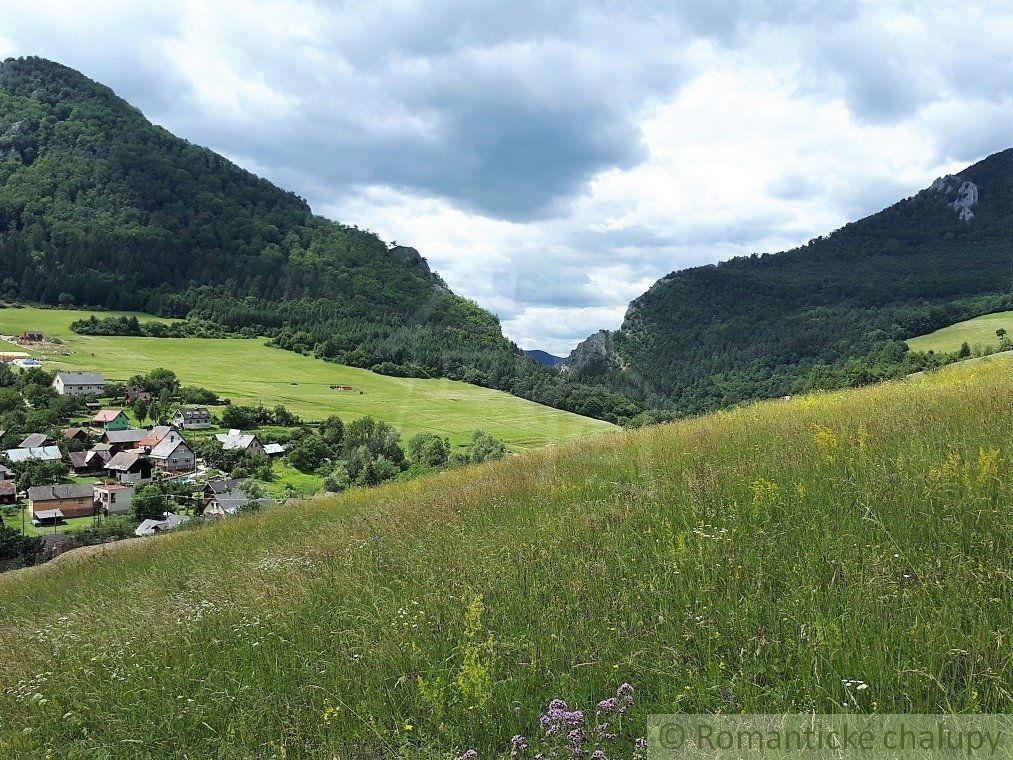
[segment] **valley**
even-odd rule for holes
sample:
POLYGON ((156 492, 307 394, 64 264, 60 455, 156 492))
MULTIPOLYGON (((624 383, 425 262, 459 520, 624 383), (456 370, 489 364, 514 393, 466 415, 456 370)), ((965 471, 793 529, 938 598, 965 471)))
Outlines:
MULTIPOLYGON (((331 363, 264 345, 264 339, 219 339, 82 336, 72 333, 69 324, 94 312, 28 308, 0 308, 0 334, 15 335, 30 329, 61 340, 60 353, 52 352, 44 360, 45 369, 95 370, 119 382, 159 367, 171 368, 185 383, 209 388, 239 404, 284 405, 307 420, 321 420, 334 413, 347 421, 367 415, 390 423, 408 438, 416 432, 430 432, 450 438, 452 446, 465 442, 478 427, 504 441, 512 450, 521 450, 605 432, 615 427, 607 423, 544 406, 498 391, 452 380, 387 377, 367 370, 331 363), (333 390, 331 386, 351 386, 352 391, 333 390)), ((24 350, 13 345, 6 350, 24 350)))

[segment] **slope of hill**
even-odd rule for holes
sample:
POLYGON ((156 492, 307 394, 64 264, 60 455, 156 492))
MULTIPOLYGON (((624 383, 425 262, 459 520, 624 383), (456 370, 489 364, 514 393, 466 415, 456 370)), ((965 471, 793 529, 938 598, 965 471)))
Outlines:
POLYGON ((928 334, 906 340, 912 350, 920 351, 951 352, 959 350, 965 341, 971 348, 978 347, 983 348, 990 346, 997 349, 999 343, 998 330, 1005 330, 1013 339, 1013 310, 983 315, 979 317, 947 326, 928 334))
POLYGON ((994 358, 872 388, 759 404, 721 414, 540 451, 494 464, 274 510, 0 577, 0 623, 18 655, 0 658, 0 755, 15 757, 155 757, 452 757, 472 747, 484 758, 507 757, 515 733, 540 750, 539 715, 554 697, 594 716, 595 703, 629 681, 637 697, 609 756, 626 757, 648 714, 663 712, 1010 712, 1013 669, 1006 632, 1012 611, 1013 480, 1006 476, 1013 454, 1013 362, 994 358))
MULTIPOLYGON (((348 420, 366 415, 391 423, 407 437, 424 430, 448 437, 453 445, 466 442, 475 429, 482 428, 516 450, 565 441, 613 429, 610 424, 537 404, 499 391, 444 379, 422 379, 390 377, 265 346, 263 339, 154 338, 75 335, 68 326, 88 311, 0 308, 0 335, 16 335, 28 330, 43 331, 49 339, 59 339, 58 353, 50 352, 44 364, 47 370, 67 368, 101 371, 108 379, 123 381, 158 367, 171 367, 186 384, 207 387, 239 404, 282 404, 307 420, 321 420, 335 413, 348 420), (334 390, 332 386, 352 386, 352 392, 334 390)), ((26 350, 9 346, 8 350, 26 350)))
POLYGON ((565 361, 565 357, 561 357, 553 355, 541 350, 533 349, 535 350, 525 350, 523 353, 529 358, 545 366, 555 367, 559 366, 565 361))
POLYGON ((169 317, 200 317, 238 331, 271 336, 277 346, 396 376, 453 378, 505 390, 542 403, 612 420, 637 413, 629 401, 604 391, 561 381, 557 374, 528 360, 502 335, 498 319, 473 303, 452 294, 415 249, 400 246, 389 249, 375 234, 314 216, 304 200, 155 125, 109 89, 64 66, 36 57, 0 63, 0 227, 5 233, 0 240, 0 298, 143 311, 169 317))
POLYGON ((1012 148, 992 156, 887 209, 791 251, 737 258, 715 266, 698 267, 669 274, 631 303, 621 330, 607 336, 609 361, 596 360, 585 367, 579 358, 589 352, 576 352, 570 363, 578 375, 597 376, 614 388, 638 398, 691 411, 712 408, 744 399, 784 395, 816 363, 832 364, 882 348, 889 341, 909 338, 977 315, 1013 306, 1013 152, 1012 148))

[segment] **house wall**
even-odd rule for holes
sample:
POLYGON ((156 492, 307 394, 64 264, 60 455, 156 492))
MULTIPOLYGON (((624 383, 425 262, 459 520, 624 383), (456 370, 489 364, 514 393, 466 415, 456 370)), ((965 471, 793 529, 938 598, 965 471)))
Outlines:
POLYGON ((195 456, 193 451, 186 445, 180 445, 170 456, 168 459, 153 459, 152 463, 159 469, 170 472, 185 472, 192 471, 195 466, 195 456))
POLYGON ((61 378, 57 377, 54 382, 54 386, 60 395, 100 395, 104 390, 104 385, 90 385, 64 384, 61 378))
POLYGON ((29 510, 31 517, 38 511, 57 509, 61 510, 65 517, 79 517, 92 515, 94 511, 94 499, 91 495, 75 499, 50 500, 35 502, 29 501, 29 510))
POLYGON ((104 425, 104 429, 114 431, 126 430, 129 426, 128 418, 124 414, 120 414, 112 421, 104 425))
POLYGON ((111 491, 104 491, 96 490, 96 497, 103 505, 110 515, 118 514, 122 514, 130 512, 132 504, 133 489, 115 489, 111 491))

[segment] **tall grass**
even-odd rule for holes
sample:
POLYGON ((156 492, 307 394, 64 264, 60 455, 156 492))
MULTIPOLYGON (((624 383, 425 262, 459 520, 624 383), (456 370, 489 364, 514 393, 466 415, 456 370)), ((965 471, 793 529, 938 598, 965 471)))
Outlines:
POLYGON ((506 757, 514 734, 532 735, 550 698, 590 709, 623 682, 633 683, 638 699, 622 723, 623 742, 633 743, 650 712, 769 711, 996 712, 1013 710, 1010 622, 1013 617, 1013 482, 1013 362, 995 359, 879 387, 764 404, 653 429, 585 441, 489 465, 269 511, 0 579, 0 619, 8 652, 0 661, 0 755, 15 757, 382 757, 449 758, 473 747, 481 758, 506 757))

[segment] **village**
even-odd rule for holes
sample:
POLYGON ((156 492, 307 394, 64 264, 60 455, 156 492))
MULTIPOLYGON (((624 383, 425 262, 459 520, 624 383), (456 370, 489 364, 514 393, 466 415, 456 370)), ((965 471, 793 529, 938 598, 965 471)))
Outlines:
MULTIPOLYGON (((126 409, 155 402, 152 392, 142 387, 128 387, 122 397, 123 408, 101 407, 96 400, 106 397, 109 384, 99 372, 59 371, 52 380, 52 389, 58 396, 82 399, 91 416, 60 430, 59 437, 42 431, 28 434, 14 447, 0 451, 0 505, 25 504, 21 517, 23 532, 29 524, 46 537, 60 535, 60 530, 89 517, 95 524, 107 517, 134 514, 134 497, 138 489, 148 485, 173 486, 171 495, 161 498, 165 509, 140 521, 133 535, 148 536, 178 527, 191 519, 218 520, 248 508, 274 505, 276 500, 261 497, 249 478, 229 478, 198 456, 193 442, 186 437, 198 431, 210 431, 218 425, 208 407, 176 407, 166 423, 143 427, 133 426, 126 409), (31 462, 63 464, 72 482, 57 482, 20 487, 15 470, 31 462)), ((223 451, 277 458, 285 454, 285 445, 262 442, 257 434, 231 429, 211 435, 223 451)), ((27 370, 37 368, 37 361, 4 354, 0 361, 27 370)), ((58 553, 62 542, 50 538, 50 554, 58 553)), ((41 334, 25 334, 20 340, 42 340, 41 334)))

